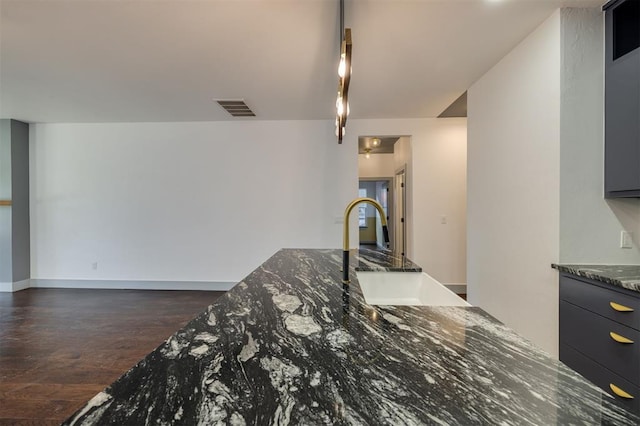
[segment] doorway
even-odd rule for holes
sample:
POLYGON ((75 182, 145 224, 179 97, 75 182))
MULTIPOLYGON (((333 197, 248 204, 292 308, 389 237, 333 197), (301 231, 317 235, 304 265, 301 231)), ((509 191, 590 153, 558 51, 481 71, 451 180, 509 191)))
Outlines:
MULTIPOLYGON (((358 136, 358 169, 360 196, 367 196, 381 203, 387 217, 390 242, 390 247, 396 254, 408 256, 411 254, 410 228, 411 208, 411 192, 407 190, 411 180, 411 167, 412 161, 411 136, 383 136, 374 135, 370 136, 358 136)), ((360 223, 361 227, 360 240, 364 248, 385 248, 383 238, 381 221, 375 217, 376 213, 375 207, 367 207, 363 204, 359 212, 361 216, 360 223)))
MULTIPOLYGON (((362 203, 358 206, 359 222, 359 243, 361 248, 374 249, 382 249, 387 248, 382 229, 382 222, 376 209, 368 204, 362 203)), ((363 178, 359 180, 359 197, 367 197, 376 200, 381 206, 384 211, 390 233, 390 249, 393 243, 392 231, 393 233, 392 220, 392 198, 393 178, 363 178)))

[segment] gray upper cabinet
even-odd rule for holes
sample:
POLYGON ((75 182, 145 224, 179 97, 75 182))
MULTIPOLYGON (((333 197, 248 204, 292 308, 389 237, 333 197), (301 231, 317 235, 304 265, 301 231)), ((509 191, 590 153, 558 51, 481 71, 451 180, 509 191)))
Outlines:
POLYGON ((605 196, 609 198, 626 197, 640 197, 640 0, 613 0, 604 5, 606 41, 605 52, 605 196))

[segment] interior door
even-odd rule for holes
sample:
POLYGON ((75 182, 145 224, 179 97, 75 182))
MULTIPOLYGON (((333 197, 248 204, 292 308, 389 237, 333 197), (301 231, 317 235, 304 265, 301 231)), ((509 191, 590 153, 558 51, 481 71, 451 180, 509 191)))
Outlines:
POLYGON ((394 191, 395 195, 394 200, 394 212, 395 218, 394 222, 393 243, 394 251, 404 256, 406 255, 406 247, 405 240, 406 242, 405 205, 405 194, 406 186, 404 169, 397 173, 394 179, 394 191))
MULTIPOLYGON (((390 239, 389 244, 389 248, 393 248, 393 230, 391 226, 390 213, 390 184, 391 180, 376 181, 376 199, 380 204, 383 209, 388 225, 389 235, 390 239)), ((377 245, 380 247, 386 248, 386 246, 382 229, 382 224, 379 218, 379 215, 376 215, 377 245)))

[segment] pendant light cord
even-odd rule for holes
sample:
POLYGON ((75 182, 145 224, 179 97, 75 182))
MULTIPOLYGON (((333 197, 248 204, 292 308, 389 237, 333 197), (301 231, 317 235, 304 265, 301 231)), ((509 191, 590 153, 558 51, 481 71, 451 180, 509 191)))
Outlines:
POLYGON ((341 46, 344 36, 344 0, 340 0, 340 31, 339 40, 340 46, 341 46))

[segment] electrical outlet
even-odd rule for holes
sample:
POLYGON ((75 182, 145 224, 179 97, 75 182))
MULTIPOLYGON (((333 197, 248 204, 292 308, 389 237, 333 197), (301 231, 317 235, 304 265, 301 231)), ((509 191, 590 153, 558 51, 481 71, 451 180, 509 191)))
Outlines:
POLYGON ((441 217, 441 224, 447 224, 447 217, 443 215, 441 217))
POLYGON ((628 249, 632 248, 633 242, 633 233, 628 231, 621 231, 620 238, 620 248, 628 248, 628 249))
POLYGON ((98 268, 98 262, 93 262, 92 265, 92 270, 97 270, 98 268))

